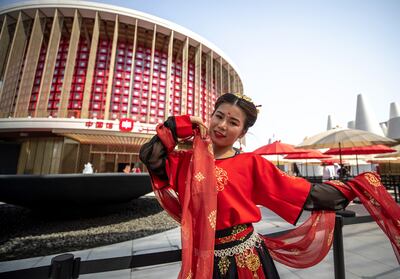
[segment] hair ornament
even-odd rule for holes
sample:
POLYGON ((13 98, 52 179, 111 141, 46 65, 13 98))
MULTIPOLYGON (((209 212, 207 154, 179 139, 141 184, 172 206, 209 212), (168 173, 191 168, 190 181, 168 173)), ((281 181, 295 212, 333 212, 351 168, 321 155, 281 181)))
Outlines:
POLYGON ((245 100, 245 101, 253 103, 251 98, 243 94, 239 93, 234 93, 234 94, 237 98, 245 100))
POLYGON ((240 99, 244 100, 253 104, 257 109, 257 113, 259 113, 259 108, 263 106, 261 105, 255 105, 250 97, 247 96, 243 94, 239 93, 234 93, 235 96, 240 99))

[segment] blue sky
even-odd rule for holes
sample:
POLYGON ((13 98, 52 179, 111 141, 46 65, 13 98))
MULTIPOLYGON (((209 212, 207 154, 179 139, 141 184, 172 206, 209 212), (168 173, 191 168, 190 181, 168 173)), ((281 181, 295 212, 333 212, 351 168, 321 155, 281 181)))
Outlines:
POLYGON ((248 149, 250 150, 267 143, 272 136, 287 143, 298 144, 303 138, 325 130, 329 113, 337 124, 346 126, 347 122, 355 119, 357 95, 361 93, 379 122, 388 120, 390 102, 400 102, 400 35, 400 1, 392 0, 345 0, 325 1, 287 0, 277 1, 259 0, 255 1, 221 0, 217 1, 149 0, 101 0, 100 2, 131 8, 166 19, 189 29, 216 45, 227 54, 238 67, 245 86, 245 93, 262 106, 257 123, 250 131, 248 137, 248 149))

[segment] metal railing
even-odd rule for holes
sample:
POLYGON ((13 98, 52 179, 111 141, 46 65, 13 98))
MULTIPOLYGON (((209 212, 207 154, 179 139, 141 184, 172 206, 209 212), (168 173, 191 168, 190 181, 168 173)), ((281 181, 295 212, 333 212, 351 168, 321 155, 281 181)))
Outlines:
MULTIPOLYGON (((72 253, 61 254, 52 258, 51 265, 5 272, 0 273, 0 279, 18 279, 22 278, 39 279, 49 278, 54 279, 75 279, 84 274, 88 274, 150 266, 180 261, 181 259, 181 250, 173 250, 169 251, 161 252, 110 258, 82 261, 80 257, 75 258, 72 253)), ((349 225, 369 222, 373 221, 372 216, 350 217, 342 217, 339 211, 336 216, 336 220, 334 233, 333 252, 335 279, 345 279, 345 268, 342 227, 345 225, 349 225)), ((291 230, 287 230, 279 232, 266 235, 271 237, 283 234, 291 230)))

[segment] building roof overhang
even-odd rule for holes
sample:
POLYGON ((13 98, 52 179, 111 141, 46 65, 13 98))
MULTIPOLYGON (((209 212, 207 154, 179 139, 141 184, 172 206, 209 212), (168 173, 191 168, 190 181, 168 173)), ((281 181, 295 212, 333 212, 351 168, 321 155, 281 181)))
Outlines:
POLYGON ((135 123, 131 132, 124 132, 119 129, 119 120, 105 120, 83 119, 53 118, 5 118, 0 120, 0 135, 10 135, 23 137, 27 137, 33 132, 36 137, 41 133, 48 135, 50 134, 62 136, 69 138, 84 144, 126 145, 139 146, 150 140, 155 133, 155 124, 135 123), (102 125, 97 125, 99 123, 102 125))
POLYGON ((128 134, 126 133, 109 132, 107 133, 95 131, 86 131, 72 130, 54 129, 52 133, 72 139, 82 144, 90 144, 113 145, 119 145, 140 146, 142 145, 151 139, 152 135, 148 135, 133 133, 128 134))

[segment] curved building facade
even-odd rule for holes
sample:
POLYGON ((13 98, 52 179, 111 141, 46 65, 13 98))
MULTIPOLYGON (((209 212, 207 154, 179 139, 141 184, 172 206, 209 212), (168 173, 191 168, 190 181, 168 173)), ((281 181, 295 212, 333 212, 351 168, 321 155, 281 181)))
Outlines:
POLYGON ((134 10, 98 3, 78 1, 32 1, 9 5, 0 9, 0 142, 2 151, 9 152, 14 161, 11 169, 9 159, 0 164, 3 173, 31 173, 35 174, 79 172, 89 160, 99 172, 118 171, 122 164, 137 162, 137 149, 155 133, 155 126, 171 115, 187 114, 199 116, 208 123, 216 97, 227 92, 243 92, 243 85, 236 66, 214 45, 190 31, 171 22, 134 10))

